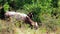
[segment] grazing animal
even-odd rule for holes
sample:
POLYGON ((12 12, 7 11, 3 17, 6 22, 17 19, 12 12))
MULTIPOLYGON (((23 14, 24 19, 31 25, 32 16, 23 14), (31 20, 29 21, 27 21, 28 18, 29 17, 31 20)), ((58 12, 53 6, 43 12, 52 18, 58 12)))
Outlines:
POLYGON ((10 12, 12 11, 8 12, 5 13, 5 17, 9 17, 7 18, 11 17, 15 18, 17 20, 21 20, 28 23, 33 26, 34 26, 37 30, 38 26, 37 22, 34 22, 33 19, 32 21, 30 17, 23 13, 15 12, 10 12))

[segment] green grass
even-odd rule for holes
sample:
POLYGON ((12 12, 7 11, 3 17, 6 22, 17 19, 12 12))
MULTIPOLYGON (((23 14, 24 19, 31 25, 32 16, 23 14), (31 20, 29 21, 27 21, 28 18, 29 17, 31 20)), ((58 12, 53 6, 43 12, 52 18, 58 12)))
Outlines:
POLYGON ((4 20, 0 20, 0 25, 1 23, 0 28, 0 33, 3 34, 3 33, 8 34, 60 34, 59 32, 60 32, 59 26, 58 29, 54 32, 55 31, 51 31, 44 26, 45 27, 42 26, 37 29, 38 30, 32 29, 28 26, 30 25, 24 23, 24 25, 22 21, 21 26, 20 28, 19 25, 20 27, 19 23, 21 22, 16 22, 17 24, 15 26, 13 22, 8 21, 4 20), (9 31, 9 32, 8 33, 8 31, 9 31))

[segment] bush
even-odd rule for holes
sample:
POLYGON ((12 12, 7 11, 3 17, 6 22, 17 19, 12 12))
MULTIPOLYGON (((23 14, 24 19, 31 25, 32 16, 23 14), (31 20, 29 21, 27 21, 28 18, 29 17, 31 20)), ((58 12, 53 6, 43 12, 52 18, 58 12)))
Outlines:
POLYGON ((9 10, 9 6, 7 1, 3 6, 4 10, 4 11, 8 11, 9 10))

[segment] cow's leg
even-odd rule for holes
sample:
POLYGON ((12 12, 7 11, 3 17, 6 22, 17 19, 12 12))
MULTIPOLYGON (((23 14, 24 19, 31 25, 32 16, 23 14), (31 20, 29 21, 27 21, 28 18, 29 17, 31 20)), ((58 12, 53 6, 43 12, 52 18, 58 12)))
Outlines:
POLYGON ((11 17, 9 16, 5 16, 5 20, 10 21, 11 19, 11 17))
POLYGON ((13 17, 9 17, 9 21, 12 22, 13 22, 14 18, 13 17))

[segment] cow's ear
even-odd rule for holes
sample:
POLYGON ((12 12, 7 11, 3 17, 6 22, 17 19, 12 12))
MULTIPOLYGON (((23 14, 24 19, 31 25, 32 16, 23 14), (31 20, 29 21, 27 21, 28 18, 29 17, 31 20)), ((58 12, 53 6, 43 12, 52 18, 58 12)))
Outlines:
POLYGON ((32 14, 31 12, 30 14, 32 14))

